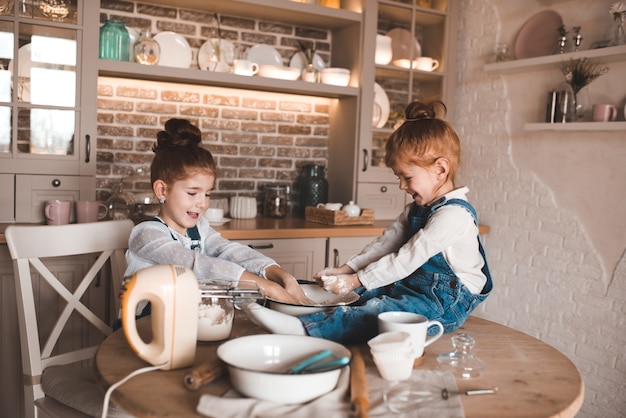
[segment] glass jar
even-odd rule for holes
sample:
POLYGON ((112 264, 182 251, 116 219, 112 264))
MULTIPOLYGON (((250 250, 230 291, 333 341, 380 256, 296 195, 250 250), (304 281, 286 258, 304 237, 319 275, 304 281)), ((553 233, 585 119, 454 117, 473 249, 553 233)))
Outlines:
POLYGON ((283 218, 288 215, 289 211, 288 192, 288 187, 284 185, 267 185, 265 188, 265 194, 263 210, 264 217, 283 218))
POLYGON ((233 288, 230 283, 223 281, 212 281, 208 282, 200 282, 199 286, 201 293, 201 299, 198 312, 198 341, 219 341, 227 339, 230 335, 232 329, 234 314, 234 305, 232 297, 228 291, 233 288))
POLYGON ((472 379, 481 376, 486 364, 473 353, 473 349, 475 345, 475 340, 469 335, 465 333, 460 333, 451 337, 451 340, 454 350, 448 353, 440 354, 437 358, 438 363, 451 371, 457 377, 464 379, 472 379))
POLYGON ((146 65, 155 65, 158 63, 160 56, 160 45, 155 39, 151 37, 150 31, 145 31, 141 36, 139 41, 134 48, 134 52, 135 62, 146 65))
POLYGON ((99 58, 102 59, 120 61, 129 61, 130 56, 129 53, 130 37, 125 25, 124 22, 117 20, 107 20, 100 29, 99 38, 100 36, 99 47, 99 58))
POLYGON ((300 196, 301 211, 304 213, 306 207, 311 206, 315 207, 320 203, 327 203, 328 199, 328 183, 325 177, 325 167, 320 165, 307 165, 303 167, 303 175, 301 179, 300 196))

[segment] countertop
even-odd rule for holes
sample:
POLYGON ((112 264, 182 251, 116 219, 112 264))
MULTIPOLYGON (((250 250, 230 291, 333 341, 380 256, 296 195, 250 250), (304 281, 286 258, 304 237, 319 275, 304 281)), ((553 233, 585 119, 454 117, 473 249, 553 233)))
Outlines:
MULTIPOLYGON (((384 229, 392 221, 388 220, 375 221, 373 225, 334 226, 306 221, 302 218, 290 217, 280 219, 260 217, 252 219, 233 219, 222 225, 214 226, 215 230, 221 233, 225 238, 242 240, 247 239, 266 239, 299 238, 354 237, 376 236, 381 235, 384 229)), ((0 244, 6 244, 4 232, 10 223, 0 224, 0 244)), ((480 225, 481 234, 489 233, 489 226, 480 225)))

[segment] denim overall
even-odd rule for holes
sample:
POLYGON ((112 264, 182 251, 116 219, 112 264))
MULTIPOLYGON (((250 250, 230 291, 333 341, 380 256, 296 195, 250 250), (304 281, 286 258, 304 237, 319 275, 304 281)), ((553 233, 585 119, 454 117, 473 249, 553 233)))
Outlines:
MULTIPOLYGON (((463 285, 447 263, 442 253, 436 254, 414 272, 405 278, 384 287, 368 290, 363 287, 354 290, 362 296, 354 305, 338 307, 333 312, 321 312, 299 317, 310 336, 326 338, 344 344, 356 344, 365 342, 377 335, 377 314, 387 311, 401 311, 419 313, 430 319, 441 322, 446 332, 453 331, 463 324, 470 314, 491 292, 493 285, 483 247, 478 235, 479 249, 484 261, 482 271, 487 279, 481 294, 473 294, 463 285)), ((424 227, 432 214, 442 206, 450 204, 460 205, 470 212, 478 226, 476 211, 467 201, 460 199, 452 199, 448 200, 444 197, 430 206, 413 206, 409 213, 409 237, 424 227)))

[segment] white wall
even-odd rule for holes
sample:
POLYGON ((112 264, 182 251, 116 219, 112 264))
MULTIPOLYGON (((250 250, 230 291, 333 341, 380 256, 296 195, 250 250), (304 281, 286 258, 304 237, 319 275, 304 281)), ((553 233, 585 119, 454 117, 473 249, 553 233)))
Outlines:
MULTIPOLYGON (((548 92, 563 80, 560 68, 513 74, 488 73, 483 71, 484 64, 492 61, 496 43, 505 42, 513 47, 517 33, 526 20, 539 11, 551 8, 560 13, 568 30, 580 24, 586 49, 595 40, 607 38, 612 21, 608 11, 612 0, 542 0, 463 0, 458 45, 458 84, 455 125, 463 142, 464 162, 457 184, 470 186, 470 198, 477 208, 481 222, 491 226, 491 232, 484 239, 495 281, 495 292, 478 310, 477 315, 508 325, 541 339, 567 355, 581 371, 585 384, 585 400, 579 417, 623 417, 626 412, 626 205, 626 132, 524 132, 523 122, 542 122, 548 92)), ((589 102, 611 102, 623 109, 626 98, 626 62, 609 63, 610 72, 594 81, 588 88, 589 102)))

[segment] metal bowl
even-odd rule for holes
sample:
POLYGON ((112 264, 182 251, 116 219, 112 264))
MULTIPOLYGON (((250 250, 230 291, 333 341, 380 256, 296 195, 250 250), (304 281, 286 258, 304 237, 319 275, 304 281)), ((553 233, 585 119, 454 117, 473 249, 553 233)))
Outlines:
POLYGON ((305 315, 328 310, 341 306, 348 305, 355 302, 359 299, 359 295, 354 292, 351 292, 345 295, 337 295, 326 291, 315 282, 300 282, 304 293, 316 303, 312 305, 299 305, 282 302, 274 300, 268 297, 269 307, 280 312, 295 316, 305 315))

